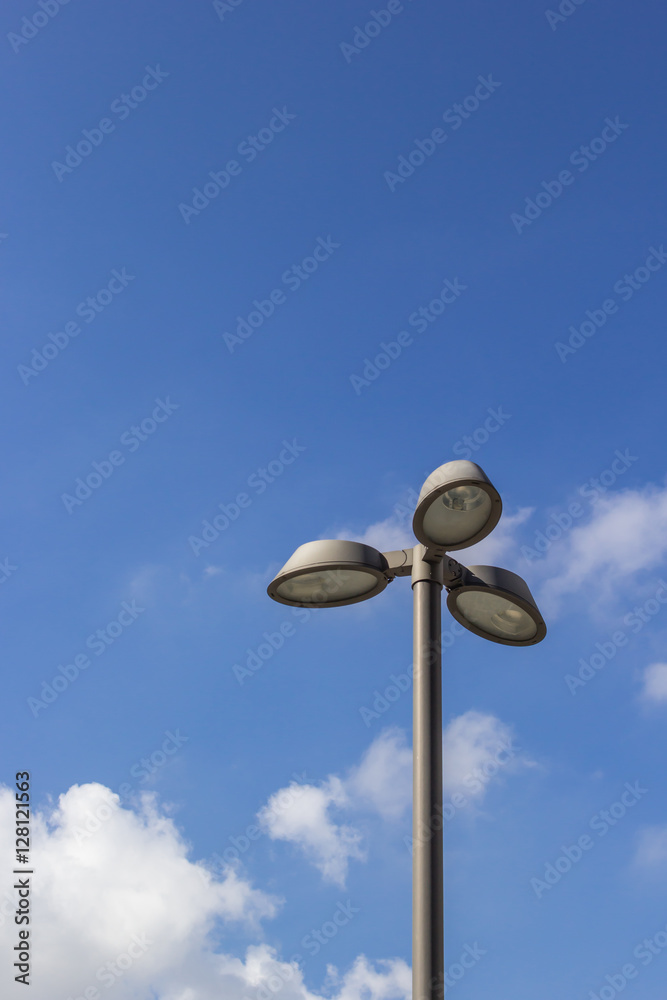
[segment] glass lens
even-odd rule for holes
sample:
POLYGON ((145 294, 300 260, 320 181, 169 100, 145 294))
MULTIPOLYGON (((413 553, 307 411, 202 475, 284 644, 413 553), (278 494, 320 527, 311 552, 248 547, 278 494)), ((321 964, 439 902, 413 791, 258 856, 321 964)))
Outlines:
POLYGON ((424 517, 423 528, 428 537, 436 544, 457 544, 473 537, 484 527, 491 513, 492 501, 488 493, 477 486, 469 485, 453 488, 436 499, 429 507, 424 517))
POLYGON ((362 570, 332 569, 304 573, 282 582, 277 589, 277 594, 287 600, 303 603, 322 603, 339 601, 363 595, 374 589, 378 579, 372 574, 362 570))
POLYGON ((464 591, 458 595, 456 604, 459 611, 470 623, 489 634, 503 638, 517 640, 528 640, 536 634, 537 626, 529 614, 511 601, 498 595, 479 591, 464 591))

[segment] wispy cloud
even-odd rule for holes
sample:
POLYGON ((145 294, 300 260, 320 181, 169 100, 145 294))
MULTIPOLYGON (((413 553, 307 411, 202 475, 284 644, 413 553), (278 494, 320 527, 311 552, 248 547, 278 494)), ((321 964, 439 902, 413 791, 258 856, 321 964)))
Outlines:
POLYGON ((349 805, 349 798, 343 782, 333 775, 319 786, 307 785, 300 786, 300 793, 286 810, 280 807, 282 789, 275 793, 258 815, 260 822, 272 839, 284 840, 295 844, 320 871, 324 879, 342 887, 345 883, 349 860, 353 858, 361 860, 365 856, 360 846, 361 834, 349 825, 336 823, 332 817, 335 812, 349 805))
POLYGON ((409 522, 400 514, 393 514, 385 519, 369 525, 363 532, 359 533, 344 529, 338 532, 335 537, 341 539, 361 542, 382 551, 390 551, 407 547, 412 548, 416 542, 409 522))
POLYGON ((644 701, 663 704, 667 703, 667 663, 661 662, 656 662, 646 667, 643 673, 643 685, 641 696, 644 701))
POLYGON ((505 561, 509 561, 512 565, 506 568, 512 568, 517 562, 519 550, 519 528, 527 522, 534 512, 534 508, 528 507, 522 507, 512 514, 503 514, 498 524, 491 534, 480 542, 466 549, 453 553, 458 560, 466 565, 504 565, 505 561))
MULTIPOLYGON (((504 514, 491 535, 469 548, 453 554, 466 564, 494 564, 507 555, 514 555, 518 554, 517 529, 529 519, 535 509, 525 506, 512 514, 504 514)), ((413 547, 417 541, 412 531, 411 516, 407 516, 403 507, 397 507, 396 511, 385 519, 371 524, 361 533, 345 530, 339 531, 335 537, 362 542, 382 551, 413 547)))
POLYGON ((556 544, 550 548, 544 560, 537 565, 544 581, 540 590, 545 613, 556 615, 569 598, 579 599, 581 593, 587 594, 587 604, 597 610, 614 602, 623 594, 636 589, 641 574, 662 567, 667 557, 667 488, 650 484, 640 490, 629 490, 607 494, 596 502, 587 521, 574 527, 556 544))
POLYGON ((411 800, 412 778, 412 749, 407 745, 405 732, 398 728, 390 728, 382 732, 373 742, 363 756, 358 767, 353 768, 347 781, 352 799, 365 804, 374 809, 385 819, 399 819, 407 809, 411 800))
POLYGON ((639 833, 638 844, 634 860, 637 865, 652 872, 657 873, 667 874, 667 825, 644 827, 639 833))
POLYGON ((466 796, 481 801, 485 795, 489 778, 489 762, 501 757, 501 751, 512 749, 509 762, 502 760, 506 772, 534 765, 514 744, 512 728, 493 715, 470 710, 451 721, 443 733, 443 781, 445 793, 451 795, 457 792, 465 792, 466 796))
MULTIPOLYGON (((277 791, 259 813, 260 822, 272 838, 292 843, 322 874, 324 880, 344 887, 350 860, 365 860, 367 855, 360 830, 340 818, 372 813, 391 821, 400 821, 409 809, 412 795, 412 753, 403 730, 393 727, 381 732, 364 753, 359 764, 351 768, 344 777, 330 776, 319 785, 299 785, 299 794, 286 796, 287 788, 277 791), (289 800, 288 808, 279 807, 282 800, 289 800)), ((443 734, 444 762, 444 790, 447 795, 464 789, 468 800, 482 801, 490 779, 501 765, 508 774, 523 766, 534 766, 513 744, 511 727, 491 714, 469 711, 449 722, 443 734)))

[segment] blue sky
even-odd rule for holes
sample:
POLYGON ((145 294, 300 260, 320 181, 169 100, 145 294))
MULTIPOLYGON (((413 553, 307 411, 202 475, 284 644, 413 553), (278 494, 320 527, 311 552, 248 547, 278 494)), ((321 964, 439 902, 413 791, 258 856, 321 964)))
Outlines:
POLYGON ((667 808, 662 761, 667 750, 667 491, 664 449, 665 178, 663 11, 652 3, 466 4, 342 2, 318 7, 257 1, 125 4, 11 0, 2 7, 0 57, 5 86, 2 232, 4 452, 2 578, 4 677, 0 934, 6 995, 22 995, 13 980, 14 772, 30 770, 34 811, 33 1000, 126 996, 134 1000, 312 1000, 402 1000, 409 996, 411 688, 394 698, 393 682, 411 663, 411 591, 405 579, 368 604, 298 616, 267 598, 266 585, 299 543, 323 537, 361 538, 383 550, 409 544, 413 494, 433 468, 456 457, 477 460, 503 495, 504 514, 493 536, 460 559, 501 564, 526 577, 546 616, 548 639, 531 649, 498 646, 458 630, 444 611, 445 797, 465 795, 446 827, 446 960, 458 998, 662 998, 667 956, 667 808))

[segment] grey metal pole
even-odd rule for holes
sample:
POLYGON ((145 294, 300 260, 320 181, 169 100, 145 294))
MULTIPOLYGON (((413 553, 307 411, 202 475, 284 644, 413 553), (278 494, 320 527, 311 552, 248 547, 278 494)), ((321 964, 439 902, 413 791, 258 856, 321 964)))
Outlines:
POLYGON ((441 633, 441 592, 443 584, 443 562, 431 563, 423 560, 424 546, 418 544, 413 551, 412 587, 414 604, 413 757, 413 920, 412 963, 412 1000, 441 1000, 444 993, 443 831, 441 633))

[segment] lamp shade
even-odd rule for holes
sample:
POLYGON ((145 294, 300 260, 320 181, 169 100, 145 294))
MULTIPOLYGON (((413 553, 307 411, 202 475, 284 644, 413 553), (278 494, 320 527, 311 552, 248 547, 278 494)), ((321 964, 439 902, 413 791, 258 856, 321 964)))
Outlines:
POLYGON ((423 485, 413 519, 413 529, 416 536, 424 545, 441 547, 448 551, 452 551, 470 546, 488 535, 498 522, 502 511, 502 504, 500 496, 481 468, 472 462, 462 460, 446 463, 433 472, 423 485))
POLYGON ((268 595, 278 602, 292 606, 318 608, 344 606, 368 599, 384 590, 389 581, 387 560, 378 550, 362 543, 339 540, 321 540, 302 544, 294 553, 267 588, 268 595))
POLYGON ((497 567, 483 566, 472 566, 465 570, 462 584, 450 590, 447 599, 448 608, 456 620, 465 627, 479 636, 498 643, 512 645, 531 645, 539 642, 546 636, 546 626, 528 586, 522 578, 512 572, 497 567))

